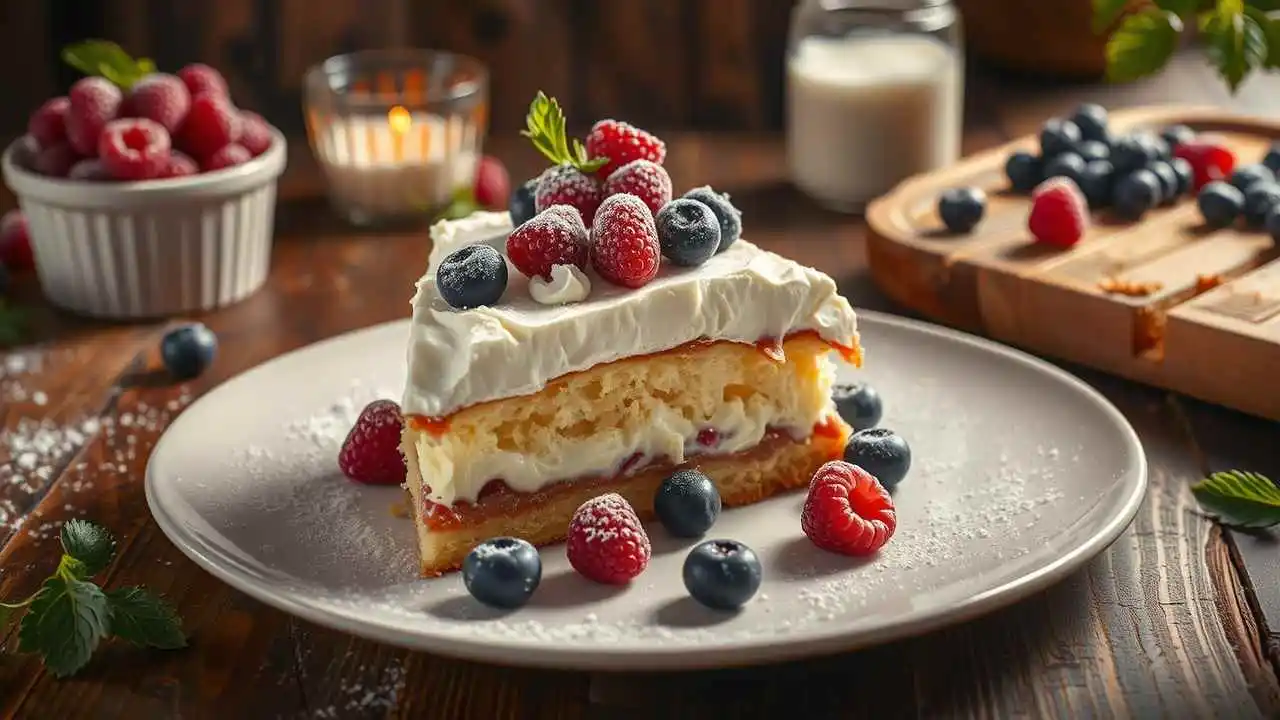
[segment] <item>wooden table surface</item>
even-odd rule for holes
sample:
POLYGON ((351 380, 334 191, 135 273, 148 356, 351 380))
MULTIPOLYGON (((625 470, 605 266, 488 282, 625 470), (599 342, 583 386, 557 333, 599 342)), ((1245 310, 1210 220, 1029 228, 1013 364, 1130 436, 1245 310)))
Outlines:
MULTIPOLYGON (((413 281, 424 268, 430 244, 424 232, 370 234, 343 227, 329 212, 304 142, 297 141, 283 185, 273 269, 266 289, 237 306, 200 318, 220 335, 220 356, 211 371, 191 384, 171 384, 155 371, 162 324, 116 325, 77 320, 40 305, 33 281, 21 282, 18 295, 36 307, 37 343, 0 354, 0 598, 25 597, 57 563, 57 524, 74 516, 106 524, 122 540, 105 585, 143 584, 168 596, 178 607, 193 642, 186 650, 161 653, 109 643, 78 677, 57 681, 33 657, 16 655, 15 624, 2 628, 5 654, 0 655, 0 715, 6 717, 429 718, 1014 717, 1280 717, 1280 560, 1275 537, 1225 534, 1198 513, 1187 486, 1210 469, 1240 467, 1280 475, 1276 425, 1077 368, 1070 368, 1112 400, 1139 432, 1150 460, 1150 492, 1132 528, 1084 571, 1031 599, 958 627, 856 653, 762 668, 674 674, 618 675, 507 669, 400 650, 312 625, 262 605, 205 574, 170 544, 148 514, 141 480, 149 452, 169 422, 192 400, 229 377, 287 351, 345 331, 406 316, 413 281)), ((745 212, 751 240, 831 273, 855 305, 898 312, 870 284, 863 257, 863 224, 818 210, 787 187, 780 137, 668 135, 670 172, 680 186, 708 183, 731 192, 745 212)), ((1212 102, 1259 112, 1278 110, 1280 84, 1260 80, 1230 99, 1194 59, 1152 82, 1127 88, 1054 87, 976 75, 970 80, 965 149, 968 153, 1035 129, 1043 118, 1090 96, 1115 106, 1168 101, 1212 102)), ((538 170, 538 158, 516 138, 495 138, 490 146, 521 178, 538 170)))

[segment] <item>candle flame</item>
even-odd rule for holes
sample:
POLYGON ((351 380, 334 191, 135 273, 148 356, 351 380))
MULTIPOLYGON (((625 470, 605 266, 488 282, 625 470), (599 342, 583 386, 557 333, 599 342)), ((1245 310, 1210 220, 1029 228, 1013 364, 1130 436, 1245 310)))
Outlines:
POLYGON ((395 106, 388 111, 388 120, 390 127, 395 134, 401 135, 408 131, 412 123, 411 115, 403 106, 395 106))

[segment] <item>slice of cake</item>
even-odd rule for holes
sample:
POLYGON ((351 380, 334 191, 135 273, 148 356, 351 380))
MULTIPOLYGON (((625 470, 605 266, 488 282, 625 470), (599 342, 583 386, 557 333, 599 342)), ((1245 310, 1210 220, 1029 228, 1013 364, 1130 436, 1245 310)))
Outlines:
POLYGON ((511 534, 540 546, 564 539, 571 516, 584 500, 615 491, 628 499, 642 518, 652 516, 654 495, 662 480, 679 467, 697 467, 714 481, 726 506, 749 504, 806 484, 819 465, 841 456, 850 431, 830 401, 835 359, 859 365, 861 357, 855 314, 828 276, 738 239, 717 207, 710 247, 700 254, 707 212, 678 200, 662 208, 656 227, 646 198, 625 194, 606 198, 598 210, 578 206, 583 215, 596 214, 590 232, 573 209, 561 204, 545 210, 515 233, 508 213, 483 213, 435 225, 428 271, 417 283, 408 353, 409 373, 402 404, 405 421, 402 445, 425 575, 458 569, 468 552, 484 539, 511 534))

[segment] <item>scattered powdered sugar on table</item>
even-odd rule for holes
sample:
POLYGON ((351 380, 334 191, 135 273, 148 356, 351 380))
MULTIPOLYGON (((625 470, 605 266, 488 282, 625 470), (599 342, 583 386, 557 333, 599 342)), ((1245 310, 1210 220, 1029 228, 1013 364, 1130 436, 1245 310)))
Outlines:
POLYGON ((355 678, 343 678, 336 690, 339 700, 322 707, 313 709, 307 717, 322 720, 351 717, 354 713, 364 714, 376 711, 387 711, 397 707, 400 695, 405 688, 405 672, 403 666, 397 661, 393 661, 371 682, 362 679, 365 669, 363 665, 356 669, 355 678))

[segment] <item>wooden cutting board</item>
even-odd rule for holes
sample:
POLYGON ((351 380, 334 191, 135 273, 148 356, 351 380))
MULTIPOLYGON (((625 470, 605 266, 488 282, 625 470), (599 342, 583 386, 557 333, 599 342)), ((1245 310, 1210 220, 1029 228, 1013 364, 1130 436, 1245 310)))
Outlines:
MULTIPOLYGON (((868 207, 868 260, 875 281, 889 296, 929 317, 1044 355, 1074 362, 1274 420, 1280 420, 1280 250, 1265 232, 1236 227, 1214 231, 1204 227, 1193 197, 1151 212, 1136 223, 1121 222, 1103 211, 1094 213, 1092 229, 1078 245, 1065 251, 1034 244, 1026 227, 1030 198, 1010 192, 1003 170, 1006 157, 1015 150, 1037 150, 1037 138, 1026 137, 938 171, 909 179, 868 207), (989 195, 986 216, 970 235, 948 234, 936 212, 936 199, 944 189, 967 185, 982 187, 989 195)), ((1280 121, 1231 115, 1217 109, 1156 107, 1121 111, 1112 115, 1112 130, 1153 129, 1177 123, 1224 136, 1242 165, 1260 161, 1273 140, 1280 139, 1280 121)))

